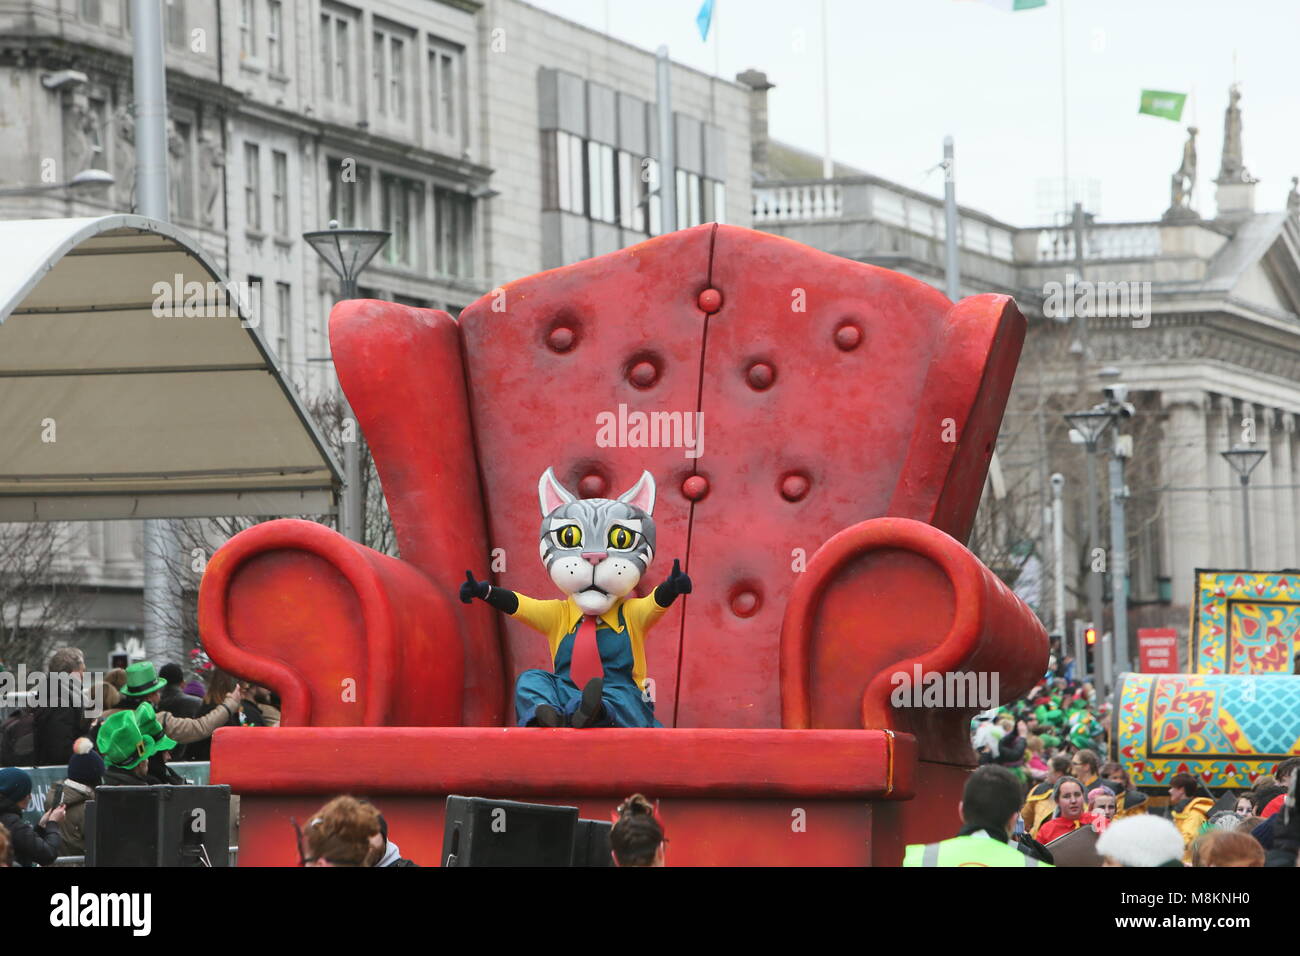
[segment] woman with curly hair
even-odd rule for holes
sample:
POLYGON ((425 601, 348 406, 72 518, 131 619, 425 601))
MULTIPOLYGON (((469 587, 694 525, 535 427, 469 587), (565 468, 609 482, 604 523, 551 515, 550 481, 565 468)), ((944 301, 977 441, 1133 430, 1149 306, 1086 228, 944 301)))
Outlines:
POLYGON ((615 864, 621 867, 663 867, 666 838, 661 824, 657 818, 654 807, 646 797, 638 793, 629 797, 617 809, 617 817, 610 834, 610 843, 615 864))
POLYGON ((370 867, 380 858, 384 850, 379 811, 372 804, 347 795, 334 798, 317 812, 299 833, 299 850, 303 866, 330 867, 370 867))

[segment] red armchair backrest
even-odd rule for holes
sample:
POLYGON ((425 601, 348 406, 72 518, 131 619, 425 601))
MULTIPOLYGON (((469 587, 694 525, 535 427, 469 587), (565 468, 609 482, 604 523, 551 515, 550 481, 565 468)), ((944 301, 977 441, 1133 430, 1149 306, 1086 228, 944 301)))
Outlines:
MULTIPOLYGON (((597 258, 512 282, 469 306, 459 320, 464 369, 457 366, 450 333, 432 324, 403 340, 404 358, 389 345, 367 345, 359 334, 334 344, 341 375, 368 437, 376 417, 419 404, 409 373, 386 386, 376 378, 402 362, 425 362, 420 379, 450 408, 462 374, 473 427, 432 413, 373 445, 405 557, 455 589, 461 577, 451 570, 464 555, 481 577, 496 555, 498 583, 542 599, 557 594, 538 558, 538 478, 547 467, 582 497, 615 497, 648 468, 657 479, 657 556, 638 593, 660 582, 679 556, 696 586, 655 628, 647 641, 648 675, 654 682, 657 715, 667 727, 780 727, 779 640, 787 598, 802 565, 831 535, 864 519, 892 514, 927 521, 963 541, 968 535, 1017 358, 1024 324, 1007 296, 977 296, 954 307, 933 287, 900 274, 826 254, 786 239, 735 227, 705 224, 597 258), (702 417, 702 454, 693 458, 684 447, 606 447, 600 425, 640 412, 702 417), (435 432, 432 451, 419 429, 435 432)), ((501 719, 512 723, 508 689, 521 669, 550 666, 544 640, 515 620, 500 619, 502 663, 485 663, 495 622, 478 606, 467 611, 467 723, 486 721, 473 713, 474 685, 503 681, 501 719)))

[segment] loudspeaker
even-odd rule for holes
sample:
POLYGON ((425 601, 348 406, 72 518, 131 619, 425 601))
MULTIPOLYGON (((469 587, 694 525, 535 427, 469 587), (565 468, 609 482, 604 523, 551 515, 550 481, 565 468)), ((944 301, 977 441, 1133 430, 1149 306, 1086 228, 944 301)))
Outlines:
POLYGON ((572 863, 578 818, 577 808, 458 796, 448 796, 446 804, 442 858, 444 866, 455 867, 487 866, 514 867, 542 866, 569 867, 572 863))
POLYGON ((229 867, 230 786, 102 786, 96 789, 95 799, 86 804, 86 866, 139 867, 229 867))
POLYGON ((595 820, 578 819, 572 859, 572 867, 612 867, 613 863, 610 841, 612 822, 595 820))

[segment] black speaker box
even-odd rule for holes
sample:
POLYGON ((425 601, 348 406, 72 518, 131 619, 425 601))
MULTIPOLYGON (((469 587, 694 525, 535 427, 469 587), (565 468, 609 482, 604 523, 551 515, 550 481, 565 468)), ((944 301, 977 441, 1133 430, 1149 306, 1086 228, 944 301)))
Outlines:
POLYGON ((613 822, 594 820, 578 819, 572 861, 573 867, 609 867, 613 865, 610 837, 613 822))
POLYGON ((151 786, 102 786, 96 789, 95 799, 86 804, 86 866, 125 867, 229 867, 230 811, 230 786, 151 786))
POLYGON ((569 867, 572 863, 578 819, 577 808, 449 795, 446 805, 442 858, 444 866, 465 867, 495 866, 500 867, 569 867))

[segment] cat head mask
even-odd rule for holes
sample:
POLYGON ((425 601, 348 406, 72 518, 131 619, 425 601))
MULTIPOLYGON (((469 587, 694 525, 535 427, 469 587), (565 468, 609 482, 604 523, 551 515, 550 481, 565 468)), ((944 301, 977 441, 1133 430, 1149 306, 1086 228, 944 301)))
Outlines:
POLYGON ((633 487, 616 499, 579 499, 561 485, 550 467, 539 480, 539 498, 542 515, 540 554, 553 582, 587 614, 603 614, 635 588, 654 557, 655 527, 652 515, 655 499, 655 480, 647 470, 633 487))

